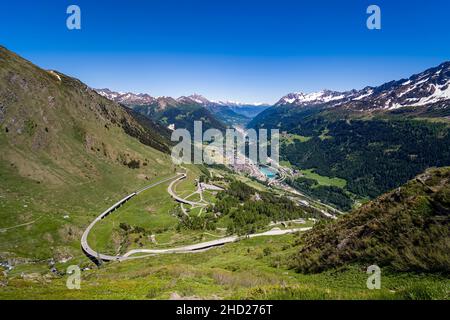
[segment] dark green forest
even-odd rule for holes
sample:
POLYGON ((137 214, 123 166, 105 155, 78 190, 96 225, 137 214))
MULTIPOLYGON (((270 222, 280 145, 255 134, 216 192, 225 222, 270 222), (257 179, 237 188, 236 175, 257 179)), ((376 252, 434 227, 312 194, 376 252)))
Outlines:
POLYGON ((446 124, 421 121, 406 121, 396 120, 392 121, 378 120, 340 120, 335 122, 320 121, 306 122, 302 128, 295 129, 294 133, 304 135, 313 133, 313 137, 305 142, 296 141, 282 148, 281 154, 294 165, 304 169, 314 168, 319 175, 342 178, 347 181, 347 190, 360 196, 373 198, 402 184, 430 167, 450 165, 450 141, 449 128, 446 124), (319 136, 326 132, 326 140, 319 136))
POLYGON ((341 188, 334 186, 325 186, 319 185, 317 181, 313 179, 309 179, 304 177, 298 177, 300 178, 286 180, 287 183, 296 189, 310 196, 320 199, 322 201, 333 205, 339 209, 345 211, 349 211, 352 207, 353 201, 351 197, 341 188))
POLYGON ((280 153, 283 159, 288 161, 296 167, 303 169, 314 169, 316 173, 324 176, 341 178, 347 181, 346 190, 361 197, 373 198, 399 186, 428 168, 450 165, 450 144, 449 125, 440 118, 438 120, 430 118, 418 120, 408 113, 390 112, 370 114, 350 112, 340 109, 325 109, 321 106, 300 108, 295 106, 278 106, 264 111, 249 123, 248 128, 276 128, 283 132, 309 137, 306 141, 295 140, 288 144, 282 144, 280 153))
POLYGON ((262 192, 256 190, 244 183, 237 181, 231 182, 228 190, 220 192, 217 196, 218 200, 215 205, 211 210, 224 216, 229 217, 229 222, 227 227, 230 234, 248 234, 253 233, 266 226, 272 221, 286 221, 302 217, 307 217, 312 215, 296 205, 293 201, 285 197, 280 197, 270 193, 262 192))
POLYGON ((133 110, 145 116, 166 126, 171 124, 175 124, 175 128, 183 128, 188 130, 192 135, 194 131, 194 121, 202 121, 203 131, 213 128, 223 131, 226 128, 224 124, 211 114, 211 112, 199 105, 186 105, 168 106, 160 111, 157 105, 137 105, 132 107, 133 110))
POLYGON ((237 181, 232 181, 227 190, 222 191, 217 194, 217 200, 215 204, 208 207, 206 213, 199 217, 189 217, 180 215, 181 221, 178 228, 197 230, 214 230, 219 219, 224 219, 227 223, 227 233, 234 234, 244 235, 254 233, 263 229, 272 221, 284 221, 315 216, 314 212, 306 208, 301 208, 288 198, 274 195, 270 193, 258 191, 244 183, 237 181))

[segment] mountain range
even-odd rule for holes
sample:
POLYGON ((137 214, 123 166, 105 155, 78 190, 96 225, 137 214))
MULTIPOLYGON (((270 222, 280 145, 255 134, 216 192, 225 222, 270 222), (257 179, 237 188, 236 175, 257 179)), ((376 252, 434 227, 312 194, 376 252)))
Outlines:
POLYGON ((430 167, 450 165, 450 62, 445 62, 438 66, 412 76, 408 79, 389 82, 379 86, 341 92, 326 90, 312 94, 292 93, 284 96, 273 106, 265 110, 252 119, 247 126, 251 128, 276 128, 282 132, 281 157, 298 170, 309 170, 322 176, 339 178, 345 180, 345 185, 340 191, 337 187, 319 185, 307 178, 298 179, 290 184, 307 193, 324 198, 346 211, 352 200, 372 198, 399 186, 430 167))
POLYGON ((315 94, 293 94, 256 116, 249 125, 283 128, 281 151, 285 166, 291 169, 287 182, 309 196, 336 207, 351 206, 353 199, 362 205, 333 221, 314 224, 308 218, 312 212, 281 195, 282 188, 274 189, 226 168, 186 165, 187 178, 177 183, 175 192, 188 198, 203 178, 226 189, 206 195, 222 214, 214 215, 206 210, 195 215, 193 210, 183 214, 168 192, 168 178, 181 171, 170 159, 170 132, 165 125, 176 119, 180 126, 208 116, 211 125, 225 125, 214 117, 222 111, 248 107, 247 114, 265 107, 212 103, 198 95, 175 99, 167 97, 154 98, 145 94, 123 94, 104 90, 102 96, 80 81, 57 71, 43 69, 0 46, 0 220, 0 298, 97 298, 113 292, 113 298, 166 298, 178 291, 188 298, 236 298, 236 292, 245 292, 244 298, 293 298, 318 297, 379 298, 448 298, 450 185, 450 168, 439 168, 450 164, 450 126, 445 114, 448 104, 448 66, 389 86, 369 89, 370 95, 325 91, 315 94), (168 246, 203 241, 206 233, 232 232, 236 226, 250 230, 274 226, 273 233, 290 225, 269 223, 268 211, 282 217, 297 212, 305 216, 298 223, 312 225, 312 230, 295 235, 273 236, 267 241, 261 237, 239 241, 192 254, 167 255, 109 263, 96 268, 80 250, 80 241, 84 230, 102 212, 127 194, 134 194, 145 186, 147 190, 104 219, 88 240, 97 249, 118 250, 156 245, 168 246), (375 264, 383 268, 383 296, 366 289, 366 266, 375 264), (82 271, 83 290, 67 290, 64 285, 69 275, 66 267, 78 265, 82 271), (400 105, 404 95, 409 95, 406 105, 391 107, 389 97, 400 105), (158 187, 147 189, 149 184, 166 181, 158 187), (224 217, 234 223, 213 222, 224 217), (370 202, 385 190, 390 192, 370 202), (193 226, 183 223, 191 217, 193 226))
POLYGON ((329 107, 333 107, 340 106, 347 109, 356 110, 391 110, 406 107, 419 107, 444 103, 447 103, 450 98, 450 62, 445 62, 438 66, 412 76, 408 79, 403 79, 386 83, 376 87, 366 87, 360 90, 352 90, 343 92, 339 92, 327 90, 308 94, 300 93, 291 93, 281 98, 274 106, 280 106, 287 105, 304 107, 318 105, 329 107))
POLYGON ((154 120, 161 121, 166 125, 173 125, 177 128, 186 128, 190 130, 192 126, 189 122, 202 119, 205 129, 212 128, 223 129, 227 126, 240 125, 244 125, 250 121, 256 115, 270 106, 267 104, 247 104, 235 102, 219 101, 212 101, 199 94, 195 94, 188 96, 182 96, 178 98, 166 97, 153 97, 148 94, 139 94, 128 92, 124 93, 112 91, 108 89, 95 89, 99 94, 111 100, 122 104, 137 111, 146 116, 154 120))
POLYGON ((162 121, 164 125, 168 126, 172 124, 176 127, 186 127, 190 129, 189 122, 203 119, 206 129, 212 127, 222 129, 227 126, 239 125, 244 126, 251 122, 250 127, 254 127, 262 119, 279 114, 303 113, 307 109, 328 109, 347 113, 371 113, 375 112, 396 113, 409 113, 427 115, 441 115, 448 116, 448 108, 450 97, 450 62, 446 62, 435 67, 414 75, 407 79, 391 81, 376 87, 369 86, 359 90, 355 89, 343 92, 328 90, 310 93, 295 92, 287 94, 281 98, 272 106, 268 104, 248 104, 226 101, 212 101, 198 94, 176 98, 168 97, 154 97, 146 93, 117 92, 106 89, 95 89, 99 94, 113 101, 127 106, 156 121, 162 121))
POLYGON ((297 169, 310 170, 317 174, 343 179, 346 183, 343 191, 329 186, 318 186, 310 181, 291 181, 291 185, 311 195, 325 199, 343 210, 348 210, 355 200, 366 197, 373 198, 404 183, 429 167, 450 165, 450 135, 447 120, 450 116, 450 62, 446 62, 405 79, 388 82, 382 85, 340 92, 327 90, 311 93, 289 93, 272 106, 246 105, 211 101, 198 94, 176 98, 165 97, 153 98, 147 94, 116 93, 106 89, 98 90, 100 94, 123 104, 159 123, 192 130, 193 120, 203 120, 205 130, 212 127, 223 130, 226 126, 245 125, 249 128, 281 129, 282 134, 281 157, 297 169))
POLYGON ((346 182, 342 190, 322 185, 318 186, 308 180, 290 181, 292 185, 346 211, 352 203, 344 198, 355 200, 375 197, 404 183, 429 167, 450 165, 450 129, 448 124, 450 63, 445 63, 403 80, 393 81, 380 86, 342 92, 326 90, 313 94, 293 93, 280 99, 274 106, 246 105, 230 102, 213 102, 198 94, 176 98, 152 96, 148 94, 120 93, 105 89, 94 91, 80 81, 56 71, 43 70, 2 47, 0 82, 0 123, 2 130, 1 142, 6 150, 0 158, 3 164, 11 164, 19 174, 39 183, 51 185, 103 176, 108 172, 139 168, 152 162, 150 157, 141 156, 152 149, 167 154, 170 149, 168 126, 193 130, 193 120, 203 120, 204 129, 213 128, 223 129, 259 113, 246 125, 251 128, 277 128, 283 131, 281 150, 282 159, 290 163, 294 169, 311 171, 322 176, 340 178, 346 182))
POLYGON ((364 117, 377 115, 386 117, 400 115, 407 117, 431 117, 446 118, 450 116, 450 62, 444 62, 438 66, 414 75, 407 79, 391 81, 375 87, 366 87, 360 90, 352 90, 340 92, 328 90, 307 94, 299 92, 289 94, 283 97, 273 106, 263 111, 248 123, 248 127, 275 127, 288 132, 299 125, 299 120, 304 120, 318 113, 329 118, 364 117))

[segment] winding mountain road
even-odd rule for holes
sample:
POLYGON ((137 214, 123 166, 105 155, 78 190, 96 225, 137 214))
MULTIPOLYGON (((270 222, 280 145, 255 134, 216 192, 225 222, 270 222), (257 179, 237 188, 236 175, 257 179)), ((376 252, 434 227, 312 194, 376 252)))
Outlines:
MULTIPOLYGON (((170 184, 167 189, 168 192, 171 196, 173 198, 178 202, 183 203, 181 204, 186 204, 190 205, 194 207, 199 206, 206 206, 207 204, 205 203, 190 201, 180 197, 173 191, 173 187, 175 184, 176 183, 186 178, 187 177, 186 173, 180 173, 178 178, 170 183, 170 184)), ((196 193, 198 192, 194 192, 194 194, 196 193)))
POLYGON ((94 225, 106 217, 125 203, 132 198, 140 193, 163 183, 172 180, 180 175, 175 175, 177 176, 170 177, 154 183, 131 194, 125 197, 106 210, 102 213, 87 227, 82 236, 81 241, 81 246, 84 253, 90 257, 94 258, 98 260, 107 261, 117 261, 121 259, 121 256, 115 256, 105 255, 98 252, 94 250, 89 246, 88 241, 88 236, 94 225))
MULTIPOLYGON (((155 254, 178 253, 189 253, 202 251, 229 243, 236 242, 240 240, 257 237, 266 236, 270 236, 281 235, 303 231, 307 231, 311 229, 311 227, 304 227, 306 228, 280 229, 273 229, 265 232, 247 235, 248 236, 239 236, 235 235, 218 239, 200 243, 191 245, 182 246, 174 248, 162 249, 137 249, 131 250, 124 254, 120 260, 125 260, 131 258, 130 256, 135 254, 146 253, 151 255, 155 254)), ((143 255, 138 257, 144 257, 143 255)))
POLYGON ((171 182, 167 190, 173 198, 182 204, 199 205, 199 203, 186 200, 178 196, 173 192, 172 187, 176 182, 186 178, 186 173, 180 173, 175 176, 158 181, 125 197, 106 210, 101 214, 87 227, 82 236, 81 240, 81 244, 83 251, 88 257, 96 259, 98 261, 122 261, 130 259, 142 258, 149 255, 173 253, 189 253, 202 251, 226 244, 249 238, 264 236, 272 236, 281 235, 309 230, 311 227, 287 229, 282 230, 277 228, 261 233, 252 234, 245 236, 239 236, 235 235, 196 244, 164 249, 134 249, 127 252, 123 255, 112 256, 103 254, 96 251, 91 248, 88 243, 88 236, 95 224, 102 220, 132 198, 142 192, 168 181, 175 179, 175 180, 171 182), (145 255, 133 256, 137 254, 147 254, 145 255))

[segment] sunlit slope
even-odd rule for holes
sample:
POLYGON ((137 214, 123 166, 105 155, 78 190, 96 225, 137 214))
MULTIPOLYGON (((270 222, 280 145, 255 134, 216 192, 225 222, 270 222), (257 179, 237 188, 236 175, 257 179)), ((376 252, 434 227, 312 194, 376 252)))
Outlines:
POLYGON ((312 233, 301 242, 299 251, 292 263, 297 270, 303 272, 318 272, 352 264, 370 265, 374 264, 403 272, 431 272, 448 274, 450 270, 450 229, 449 225, 450 205, 450 167, 431 169, 413 179, 406 184, 370 202, 353 212, 333 223, 316 228, 312 233))
POLYGON ((82 230, 93 217, 117 200, 157 177, 168 176, 175 171, 169 156, 168 134, 165 129, 119 105, 100 96, 78 80, 56 72, 43 70, 0 46, 0 242, 0 255, 1 259, 14 258, 65 259, 80 254, 79 241, 82 230))

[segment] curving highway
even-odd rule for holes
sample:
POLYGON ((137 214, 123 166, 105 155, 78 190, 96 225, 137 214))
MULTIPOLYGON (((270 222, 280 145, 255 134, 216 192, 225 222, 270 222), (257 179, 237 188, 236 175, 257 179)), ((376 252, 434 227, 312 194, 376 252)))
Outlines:
POLYGON ((310 230, 310 227, 302 228, 285 229, 283 230, 276 228, 265 232, 247 235, 248 236, 239 236, 235 235, 196 244, 164 249, 134 249, 129 251, 123 255, 112 256, 103 254, 96 251, 91 248, 88 243, 88 236, 95 224, 102 220, 132 198, 142 192, 165 182, 175 179, 175 180, 171 182, 167 190, 174 199, 182 204, 196 205, 203 204, 195 202, 188 201, 177 196, 172 190, 173 185, 178 181, 186 178, 186 173, 178 173, 177 175, 154 183, 127 196, 122 199, 106 210, 101 214, 87 227, 82 236, 81 241, 81 246, 84 253, 90 258, 99 261, 120 261, 145 257, 149 255, 173 253, 189 253, 202 251, 226 244, 227 243, 235 242, 243 239, 264 236, 269 236, 280 235, 310 230), (135 257, 131 256, 136 254, 146 254, 135 257))
POLYGON ((206 206, 207 204, 199 202, 190 201, 182 198, 177 195, 176 194, 173 190, 173 186, 178 182, 186 178, 187 177, 186 173, 180 173, 178 178, 170 183, 170 184, 167 189, 168 192, 171 196, 173 198, 178 202, 182 203, 183 204, 187 204, 193 206, 193 207, 198 206, 206 206))
POLYGON ((124 254, 122 258, 118 260, 123 260, 131 258, 135 258, 146 257, 144 256, 134 257, 130 257, 131 255, 143 253, 152 254, 180 253, 189 253, 202 251, 226 244, 234 242, 245 239, 263 236, 267 236, 282 235, 286 234, 299 232, 303 231, 307 231, 311 229, 311 227, 306 227, 304 228, 300 228, 286 229, 282 230, 276 228, 265 232, 247 235, 248 236, 238 236, 236 235, 209 241, 191 245, 182 246, 174 248, 162 249, 137 249, 131 250, 124 254))
POLYGON ((89 246, 88 241, 88 236, 95 224, 103 219, 113 212, 129 200, 138 194, 146 190, 168 181, 174 179, 180 175, 175 175, 177 176, 170 177, 154 183, 127 196, 122 199, 106 210, 101 214, 87 227, 82 236, 81 241, 81 246, 83 251, 88 257, 93 258, 97 260, 108 261, 117 261, 121 259, 121 256, 115 256, 105 255, 95 251, 89 246))

